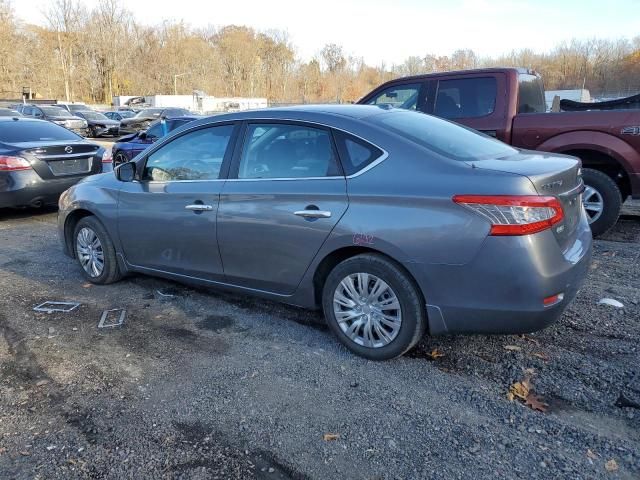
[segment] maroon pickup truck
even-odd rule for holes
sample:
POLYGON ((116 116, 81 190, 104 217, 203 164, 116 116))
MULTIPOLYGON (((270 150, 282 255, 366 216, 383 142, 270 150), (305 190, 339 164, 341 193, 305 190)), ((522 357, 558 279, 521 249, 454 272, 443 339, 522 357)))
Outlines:
POLYGON ((622 202, 628 197, 640 198, 640 109, 598 111, 595 104, 589 111, 547 112, 542 78, 530 69, 500 68, 439 73, 400 78, 383 84, 361 99, 358 103, 383 105, 417 110, 454 121, 472 128, 519 148, 546 151, 572 155, 582 159, 585 188, 583 201, 594 235, 602 234, 617 222, 622 202))

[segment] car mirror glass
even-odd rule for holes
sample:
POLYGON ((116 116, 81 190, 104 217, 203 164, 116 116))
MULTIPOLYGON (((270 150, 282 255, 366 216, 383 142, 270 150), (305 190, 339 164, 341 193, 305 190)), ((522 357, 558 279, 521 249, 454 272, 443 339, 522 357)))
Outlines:
POLYGON ((119 181, 126 182, 131 182, 135 180, 136 168, 136 164, 133 162, 128 162, 119 165, 115 168, 114 172, 116 177, 119 181))

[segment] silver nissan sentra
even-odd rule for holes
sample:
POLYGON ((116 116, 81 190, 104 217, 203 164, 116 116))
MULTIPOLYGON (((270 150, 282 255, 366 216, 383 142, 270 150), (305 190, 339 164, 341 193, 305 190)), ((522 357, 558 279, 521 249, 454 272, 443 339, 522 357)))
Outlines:
POLYGON ((303 106, 220 115, 186 124, 113 172, 89 177, 66 191, 60 199, 59 231, 66 252, 77 260, 88 281, 99 284, 113 283, 132 271, 205 286, 225 288, 308 308, 322 308, 328 325, 343 344, 357 354, 375 360, 392 359, 410 350, 425 333, 523 333, 541 329, 558 317, 575 296, 587 273, 592 247, 591 233, 580 199, 583 188, 579 160, 571 157, 519 150, 471 130, 422 113, 375 106, 303 106))

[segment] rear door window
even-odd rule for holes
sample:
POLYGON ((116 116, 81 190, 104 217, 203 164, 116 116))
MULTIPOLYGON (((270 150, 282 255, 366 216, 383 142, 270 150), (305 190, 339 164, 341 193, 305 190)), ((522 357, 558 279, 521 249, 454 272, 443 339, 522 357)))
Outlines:
POLYGON ((238 179, 300 178, 305 178, 335 176, 342 174, 332 143, 331 133, 327 130, 303 125, 291 124, 248 124, 246 139, 239 165, 238 179))
POLYGON ((417 110, 419 107, 419 97, 422 84, 420 83, 416 83, 414 84, 402 84, 389 87, 376 95, 375 97, 366 102, 367 104, 374 105, 389 106, 397 108, 401 108, 411 110, 417 110))
POLYGON ((434 114, 447 119, 468 118, 473 118, 487 116, 493 113, 495 109, 497 90, 496 78, 492 77, 477 77, 460 79, 442 80, 438 81, 434 114))

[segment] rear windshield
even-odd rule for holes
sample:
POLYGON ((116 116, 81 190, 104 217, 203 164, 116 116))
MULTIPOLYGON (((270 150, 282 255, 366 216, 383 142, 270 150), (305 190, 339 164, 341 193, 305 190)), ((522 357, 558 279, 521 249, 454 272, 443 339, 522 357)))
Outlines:
POLYGON ((399 110, 369 117, 370 121, 417 144, 442 155, 460 161, 471 161, 513 155, 517 150, 497 140, 468 128, 422 113, 399 110))
POLYGON ((68 140, 72 141, 81 139, 82 138, 67 129, 50 122, 40 121, 19 121, 13 121, 0 123, 0 142, 10 143, 27 142, 57 140, 68 140))
POLYGON ((72 116, 68 111, 60 107, 44 106, 40 106, 39 108, 47 115, 51 116, 55 116, 68 117, 72 116))

